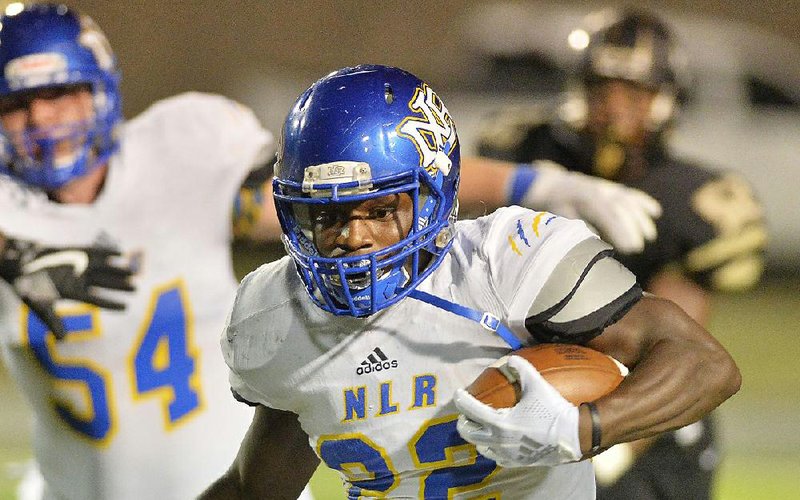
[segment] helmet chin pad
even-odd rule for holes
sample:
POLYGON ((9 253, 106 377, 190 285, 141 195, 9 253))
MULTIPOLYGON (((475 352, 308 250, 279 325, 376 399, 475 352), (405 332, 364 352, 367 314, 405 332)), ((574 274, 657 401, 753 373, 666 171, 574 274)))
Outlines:
MULTIPOLYGON (((322 279, 326 280, 325 286, 319 289, 329 291, 329 299, 333 301, 333 306, 351 309, 357 311, 372 311, 373 293, 378 302, 385 299, 391 299, 411 278, 402 260, 393 263, 377 262, 375 266, 372 265, 372 259, 360 259, 359 266, 347 268, 343 265, 341 273, 328 275, 322 279)), ((327 297, 321 296, 324 301, 327 297)))
MULTIPOLYGON (((449 229, 456 220, 452 216, 434 225, 412 227, 408 235, 394 244, 370 253, 356 255, 322 256, 314 244, 311 232, 308 228, 307 215, 281 218, 292 230, 283 237, 287 249, 296 262, 301 277, 306 284, 312 299, 320 307, 335 314, 361 317, 368 316, 396 302, 412 290, 436 266, 429 266, 430 262, 443 257, 450 245, 451 236, 446 239, 436 237, 443 233, 450 235, 449 229)), ((373 189, 363 193, 344 187, 339 192, 350 191, 350 195, 336 195, 339 203, 346 203, 382 197, 395 192, 406 192, 411 196, 414 212, 414 221, 430 220, 438 211, 441 206, 442 192, 422 195, 420 191, 427 193, 431 188, 426 186, 429 180, 412 180, 401 183, 393 188, 373 189)), ((313 200, 315 204, 329 204, 330 199, 305 199, 306 203, 297 199, 291 204, 279 200, 280 194, 275 198, 278 209, 282 214, 289 212, 296 214, 307 212, 306 204, 313 200)), ((425 176, 424 170, 411 171, 412 176, 425 176)))

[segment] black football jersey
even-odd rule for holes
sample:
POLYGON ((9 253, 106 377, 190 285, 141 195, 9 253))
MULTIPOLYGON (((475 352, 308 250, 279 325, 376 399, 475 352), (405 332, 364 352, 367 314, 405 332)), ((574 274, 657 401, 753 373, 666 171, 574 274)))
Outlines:
MULTIPOLYGON (((766 237, 762 207, 755 198, 748 183, 733 173, 716 171, 674 158, 659 141, 651 144, 642 160, 646 166, 631 179, 620 182, 647 192, 661 203, 664 214, 656 221, 658 233, 657 240, 648 243, 641 254, 619 254, 615 257, 632 271, 645 287, 655 274, 667 266, 676 264, 688 276, 704 287, 725 290, 743 289, 752 285, 759 279, 763 266, 763 253, 766 237)), ((571 170, 595 175, 604 154, 614 160, 614 152, 599 151, 589 136, 539 109, 526 117, 516 110, 510 119, 500 116, 490 122, 492 127, 481 135, 478 146, 480 155, 518 163, 526 163, 537 160, 551 160, 571 170)))

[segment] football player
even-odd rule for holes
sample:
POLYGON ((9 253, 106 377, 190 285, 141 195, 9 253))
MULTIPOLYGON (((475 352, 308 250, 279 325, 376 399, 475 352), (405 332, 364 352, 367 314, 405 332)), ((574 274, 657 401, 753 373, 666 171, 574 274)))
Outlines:
MULTIPOLYGON (((4 254, 5 276, 15 286, 0 286, 0 332, 4 362, 35 411, 34 450, 39 472, 33 469, 26 484, 41 484, 37 497, 87 499, 192 498, 230 463, 253 415, 230 397, 218 339, 237 286, 230 264, 231 204, 252 167, 263 165, 274 152, 273 139, 249 110, 223 97, 196 93, 184 94, 159 102, 130 122, 122 123, 116 60, 102 32, 89 18, 61 5, 33 4, 0 19, 0 166, 0 231, 15 240, 33 242, 38 246, 4 254), (43 258, 43 250, 64 246, 87 249, 82 255, 58 256, 68 269, 48 269, 54 273, 73 272, 81 287, 94 280, 85 295, 56 287, 42 300, 23 287, 36 269, 54 265, 55 257, 43 258), (92 269, 81 277, 82 256, 90 268, 116 253, 139 263, 132 294, 127 274, 115 277, 112 268, 92 269), (56 305, 64 339, 53 343, 50 305, 56 305)), ((269 224, 277 225, 270 196, 271 184, 245 187, 246 192, 259 194, 239 201, 240 231, 269 233, 269 224), (254 217, 258 198, 265 199, 263 218, 254 217)), ((32 285, 46 291, 48 285, 40 280, 32 285)))
MULTIPOLYGON (((248 110, 222 97, 193 93, 162 101, 123 126, 115 56, 103 34, 91 19, 61 5, 31 4, 2 18, 0 51, 0 202, 3 212, 0 230, 13 238, 3 253, 2 276, 12 286, 0 287, 0 321, 6 361, 37 412, 36 451, 47 494, 66 497, 131 496, 184 497, 209 480, 241 434, 250 417, 239 408, 229 410, 219 387, 221 366, 213 339, 233 292, 226 207, 238 188, 234 209, 234 235, 259 239, 275 239, 281 234, 271 197, 270 134, 261 128, 248 110), (67 245, 89 262, 83 272, 63 260, 39 259, 67 245), (131 291, 130 270, 106 259, 121 253, 138 266, 137 292, 130 300, 113 292, 131 291), (189 449, 191 460, 171 460, 189 449), (208 428, 219 429, 212 435, 199 433, 208 428), (50 332, 64 342, 52 344, 50 332)), ((558 192, 568 191, 577 205, 608 191, 607 186, 570 174, 541 172, 540 181, 526 185, 546 207, 558 192)), ((610 202, 650 221, 654 202, 618 185, 610 202)), ((649 237, 648 224, 608 234, 622 245, 649 237)), ((613 211, 586 215, 601 229, 614 226, 613 211)))
MULTIPOLYGON (((551 160, 577 171, 620 182, 649 193, 660 202, 664 213, 657 222, 657 237, 638 252, 620 252, 617 258, 635 274, 645 289, 677 303, 701 324, 708 324, 711 292, 745 289, 756 283, 762 272, 766 234, 762 208, 747 182, 732 172, 709 169, 675 157, 665 143, 681 87, 686 84, 686 62, 669 28, 659 19, 646 12, 627 10, 610 14, 592 35, 582 57, 577 86, 566 92, 564 102, 555 110, 536 109, 531 113, 518 109, 493 122, 496 126, 484 132, 479 149, 482 154, 513 161, 551 160)), ((683 429, 615 448, 595 459, 599 482, 598 499, 709 499, 719 456, 711 417, 683 429)))
POLYGON ((232 468, 206 491, 205 498, 292 498, 300 492, 320 460, 341 475, 349 498, 593 498, 596 485, 589 457, 606 447, 692 424, 738 390, 741 378, 733 360, 715 339, 670 301, 643 294, 633 275, 611 257, 611 249, 580 221, 518 207, 505 208, 475 220, 457 221, 460 149, 454 121, 440 97, 425 83, 398 68, 366 65, 336 71, 319 80, 298 98, 285 123, 275 171, 274 196, 289 255, 259 268, 242 281, 221 342, 235 396, 256 407, 254 419, 232 468), (517 372, 522 388, 521 402, 511 409, 495 410, 470 397, 463 389, 491 362, 517 347, 546 342, 582 343, 609 354, 632 369, 617 390, 593 403, 573 407, 521 357, 510 356, 509 369, 517 372))

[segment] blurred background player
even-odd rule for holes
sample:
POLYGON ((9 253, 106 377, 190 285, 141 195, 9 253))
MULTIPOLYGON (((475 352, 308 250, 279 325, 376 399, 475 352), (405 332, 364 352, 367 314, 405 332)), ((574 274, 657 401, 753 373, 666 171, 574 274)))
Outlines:
MULTIPOLYGON (((35 412, 34 451, 43 484, 34 470, 25 485, 36 498, 191 498, 229 465, 253 413, 231 399, 218 341, 235 289, 230 253, 231 205, 249 171, 267 163, 273 152, 273 139, 246 108, 219 96, 191 93, 160 101, 131 122, 123 123, 115 57, 102 32, 89 18, 61 5, 32 4, 0 20, 0 110, 2 167, 6 175, 0 175, 0 232, 47 247, 97 247, 139 258, 135 293, 123 295, 106 290, 102 296, 126 306, 124 311, 100 310, 88 296, 57 304, 66 335, 55 343, 47 325, 15 296, 11 287, 0 287, 0 324, 4 361, 35 412)), ((268 234, 275 215, 259 220, 253 197, 239 200, 241 233, 268 234)), ((107 274, 97 285, 109 285, 107 274)), ((273 211, 270 199, 265 212, 273 211)))
POLYGON ((492 160, 484 157, 465 157, 463 163, 459 200, 465 217, 484 215, 502 206, 515 205, 538 210, 545 210, 567 217, 583 219, 619 251, 626 253, 642 252, 646 242, 655 239, 657 231, 655 221, 661 214, 661 206, 656 200, 642 191, 630 188, 618 183, 592 177, 579 172, 568 171, 556 163, 546 161, 522 162, 515 167, 510 162, 492 160))
POLYGON ((457 221, 460 151, 455 122, 439 96, 416 76, 393 67, 367 65, 344 68, 319 80, 298 98, 285 123, 275 175, 274 195, 289 256, 261 267, 242 280, 222 343, 233 389, 242 400, 258 408, 234 465, 205 495, 214 498, 294 498, 321 459, 341 475, 348 497, 437 498, 594 498, 595 484, 589 457, 601 447, 685 425, 701 417, 736 391, 740 380, 735 364, 719 343, 672 302, 643 294, 634 276, 611 257, 611 247, 591 233, 583 222, 518 207, 503 208, 476 220, 457 221), (462 389, 492 362, 513 348, 545 342, 583 343, 609 354, 633 368, 619 388, 591 405, 572 406, 524 360, 512 356, 509 366, 518 372, 522 388, 520 404, 500 412, 472 399, 462 389))
MULTIPOLYGON (((565 93, 566 99, 558 108, 523 117, 516 113, 500 118, 482 136, 479 153, 512 161, 552 160, 573 170, 624 183, 647 192, 660 202, 664 213, 657 222, 657 240, 648 243, 642 252, 617 254, 618 259, 634 272, 646 290, 676 302, 701 324, 708 325, 712 291, 744 290, 757 282, 762 272, 766 232, 761 207, 747 183, 734 173, 708 169, 676 158, 668 149, 666 139, 681 89, 683 57, 668 27, 654 15, 642 11, 627 10, 596 13, 592 19, 602 26, 593 32, 579 68, 577 87, 565 93)), ((659 437, 618 446, 595 459, 599 484, 598 499, 648 499, 709 498, 719 456, 711 417, 695 424, 659 437)))

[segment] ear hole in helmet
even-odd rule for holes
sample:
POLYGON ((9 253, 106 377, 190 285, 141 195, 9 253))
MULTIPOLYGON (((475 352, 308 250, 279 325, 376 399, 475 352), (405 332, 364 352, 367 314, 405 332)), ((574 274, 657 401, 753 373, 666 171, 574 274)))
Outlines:
POLYGON ((667 90, 662 90, 656 94, 651 103, 648 123, 648 127, 651 132, 659 131, 672 117, 675 109, 675 96, 674 92, 667 90))
POLYGON ((394 102, 394 92, 392 87, 389 83, 385 83, 384 86, 384 98, 386 103, 390 105, 394 102))

